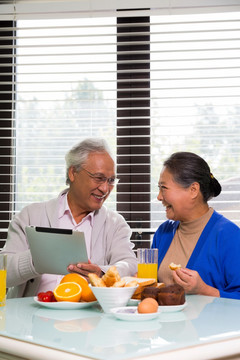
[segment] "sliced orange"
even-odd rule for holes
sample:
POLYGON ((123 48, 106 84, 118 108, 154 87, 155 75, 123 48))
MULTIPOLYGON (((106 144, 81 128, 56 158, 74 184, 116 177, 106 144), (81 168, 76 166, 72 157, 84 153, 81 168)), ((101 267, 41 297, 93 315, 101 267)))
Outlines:
POLYGON ((79 284, 80 285, 82 289, 81 300, 84 301, 89 302, 96 301, 96 298, 93 293, 87 281, 84 277, 79 274, 75 273, 69 273, 63 277, 60 283, 70 282, 74 282, 79 284))
POLYGON ((75 302, 79 302, 81 298, 82 289, 80 285, 78 283, 74 282, 67 282, 60 284, 55 288, 53 292, 55 297, 57 301, 64 301, 75 302))

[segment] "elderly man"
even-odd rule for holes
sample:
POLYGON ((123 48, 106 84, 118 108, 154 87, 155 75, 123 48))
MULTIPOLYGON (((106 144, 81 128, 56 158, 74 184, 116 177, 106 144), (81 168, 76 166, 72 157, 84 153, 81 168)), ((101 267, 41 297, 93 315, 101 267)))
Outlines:
POLYGON ((121 215, 106 208, 103 204, 109 195, 117 181, 115 173, 115 165, 105 140, 99 139, 86 139, 71 149, 66 155, 66 181, 68 188, 62 191, 58 197, 47 202, 35 203, 25 207, 13 220, 9 226, 8 237, 2 252, 8 254, 7 284, 8 290, 8 298, 12 297, 33 296, 42 291, 53 290, 62 278, 61 274, 57 275, 36 273, 26 238, 25 228, 30 225, 47 227, 72 229, 84 232, 89 260, 87 263, 68 264, 68 272, 76 272, 86 277, 90 271, 100 276, 112 265, 116 266, 121 276, 130 276, 135 274, 137 270, 137 262, 136 257, 132 249, 134 245, 130 242, 131 230, 121 215))

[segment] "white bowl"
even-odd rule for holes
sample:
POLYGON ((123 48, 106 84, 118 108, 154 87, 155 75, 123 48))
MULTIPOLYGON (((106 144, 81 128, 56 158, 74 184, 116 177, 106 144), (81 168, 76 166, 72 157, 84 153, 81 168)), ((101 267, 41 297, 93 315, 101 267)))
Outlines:
POLYGON ((130 287, 123 287, 119 288, 111 287, 97 287, 91 286, 91 288, 94 294, 102 308, 105 313, 110 313, 111 308, 126 306, 130 298, 131 298, 137 287, 138 286, 130 287))

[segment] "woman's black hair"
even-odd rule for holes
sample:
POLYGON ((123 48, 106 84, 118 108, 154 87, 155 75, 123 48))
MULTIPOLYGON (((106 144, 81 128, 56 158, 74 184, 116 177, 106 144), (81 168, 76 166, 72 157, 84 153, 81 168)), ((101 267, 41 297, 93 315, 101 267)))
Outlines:
POLYGON ((173 176, 174 181, 178 183, 185 188, 187 188, 194 182, 198 182, 200 186, 201 194, 202 192, 203 200, 206 202, 212 198, 218 196, 221 192, 221 186, 216 178, 212 174, 210 170, 209 166, 205 160, 199 156, 193 153, 189 152, 176 152, 171 155, 164 163, 164 165, 173 176))

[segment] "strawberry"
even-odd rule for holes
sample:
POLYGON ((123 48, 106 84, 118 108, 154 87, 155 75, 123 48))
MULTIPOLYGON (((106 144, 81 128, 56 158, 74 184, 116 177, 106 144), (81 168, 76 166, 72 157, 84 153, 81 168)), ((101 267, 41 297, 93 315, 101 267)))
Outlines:
POLYGON ((51 301, 55 300, 55 299, 54 295, 52 291, 47 291, 45 294, 51 298, 51 301))
POLYGON ((45 302, 52 302, 52 298, 49 294, 48 296, 45 292, 45 294, 42 298, 42 301, 45 302))
POLYGON ((38 300, 41 301, 42 301, 42 299, 45 294, 44 292, 42 292, 38 293, 37 297, 38 295, 38 300))
POLYGON ((38 299, 39 301, 48 302, 56 302, 56 300, 52 291, 48 291, 46 292, 42 292, 38 293, 38 299))

